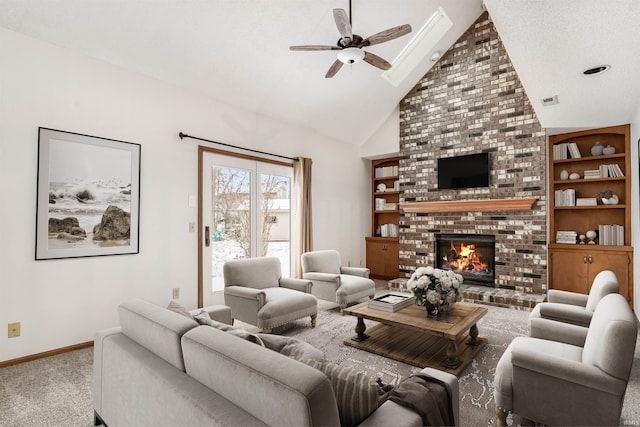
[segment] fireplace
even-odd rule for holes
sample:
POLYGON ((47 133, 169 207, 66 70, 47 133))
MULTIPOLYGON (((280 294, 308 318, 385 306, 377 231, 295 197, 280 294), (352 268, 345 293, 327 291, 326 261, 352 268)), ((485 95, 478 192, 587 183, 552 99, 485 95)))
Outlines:
POLYGON ((462 275, 464 279, 464 283, 494 287, 495 272, 494 268, 495 242, 495 237, 491 235, 457 234, 436 234, 436 263, 435 267, 447 270, 452 270, 462 275))

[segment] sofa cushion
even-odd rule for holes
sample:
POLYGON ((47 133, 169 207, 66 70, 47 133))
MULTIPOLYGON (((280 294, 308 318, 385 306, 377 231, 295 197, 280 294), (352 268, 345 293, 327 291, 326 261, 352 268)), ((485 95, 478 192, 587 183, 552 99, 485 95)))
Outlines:
POLYGON ((325 359, 322 351, 303 341, 295 338, 270 334, 257 333, 257 336, 263 340, 264 346, 283 355, 299 361, 304 361, 304 359, 309 359, 322 361, 325 359))
POLYGON ((175 300, 171 300, 171 301, 167 307, 168 310, 175 312, 184 316, 190 319, 194 319, 194 317, 186 308, 176 301, 175 300))
POLYGON ((255 345, 214 328, 198 326, 182 337, 186 369, 188 374, 265 423, 282 427, 308 425, 338 425, 339 417, 331 386, 326 376, 304 364, 283 356, 272 351, 255 345), (282 415, 286 410, 286 418, 282 415))
POLYGON ((133 299, 123 303, 118 307, 118 311, 122 333, 180 370, 184 371, 184 363, 182 355, 181 336, 198 325, 196 321, 156 305, 140 299, 133 299))
POLYGON ((192 317, 201 325, 205 325, 210 326, 238 337, 249 341, 264 347, 265 345, 262 340, 258 335, 250 333, 247 331, 241 329, 237 329, 227 324, 211 319, 209 314, 206 311, 202 310, 198 314, 192 317))
POLYGON ((377 409, 380 396, 380 388, 377 383, 363 373, 348 367, 344 367, 328 361, 321 361, 308 359, 303 362, 319 370, 325 374, 329 380, 333 389, 337 403, 341 424, 343 426, 354 426, 359 424, 377 409))

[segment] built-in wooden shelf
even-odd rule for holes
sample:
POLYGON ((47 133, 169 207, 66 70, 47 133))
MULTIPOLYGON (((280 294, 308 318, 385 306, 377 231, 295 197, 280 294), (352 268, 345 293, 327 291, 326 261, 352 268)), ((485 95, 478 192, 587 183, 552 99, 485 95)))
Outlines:
POLYGON ((400 203, 400 208, 405 212, 416 212, 420 213, 431 212, 455 212, 478 211, 524 210, 531 210, 538 198, 511 198, 509 199, 494 199, 472 200, 462 200, 419 202, 400 203))

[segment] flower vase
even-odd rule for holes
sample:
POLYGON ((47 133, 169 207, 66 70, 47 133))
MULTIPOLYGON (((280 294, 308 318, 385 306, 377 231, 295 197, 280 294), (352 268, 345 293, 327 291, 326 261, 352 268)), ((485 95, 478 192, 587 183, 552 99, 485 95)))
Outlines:
POLYGON ((446 314, 451 309, 451 305, 447 302, 439 304, 431 304, 427 302, 425 303, 426 313, 427 317, 437 317, 446 314))
POLYGON ((440 309, 439 305, 426 302, 425 304, 426 314, 427 317, 434 317, 438 315, 440 311, 440 309))

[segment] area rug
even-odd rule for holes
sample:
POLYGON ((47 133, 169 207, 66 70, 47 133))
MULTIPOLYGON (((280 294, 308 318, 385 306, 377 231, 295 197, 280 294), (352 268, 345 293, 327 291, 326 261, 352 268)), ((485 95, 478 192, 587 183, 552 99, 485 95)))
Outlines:
MULTIPOLYGON (((495 425, 495 421, 492 384, 496 365, 500 357, 508 345, 516 336, 528 334, 527 325, 528 312, 496 307, 488 307, 489 313, 478 322, 480 337, 488 337, 488 343, 460 376, 460 425, 465 426, 488 426, 495 425)), ((311 328, 308 319, 299 320, 275 330, 278 334, 295 337, 309 343, 322 350, 325 354, 326 359, 338 364, 353 367, 375 379, 380 378, 386 384, 396 385, 403 378, 420 370, 420 368, 350 347, 343 344, 344 339, 355 335, 356 318, 349 315, 342 316, 337 304, 319 300, 319 310, 316 328, 311 328)), ((235 326, 254 332, 259 331, 255 327, 237 321, 235 326)), ((365 320, 368 329, 378 323, 365 320)))

